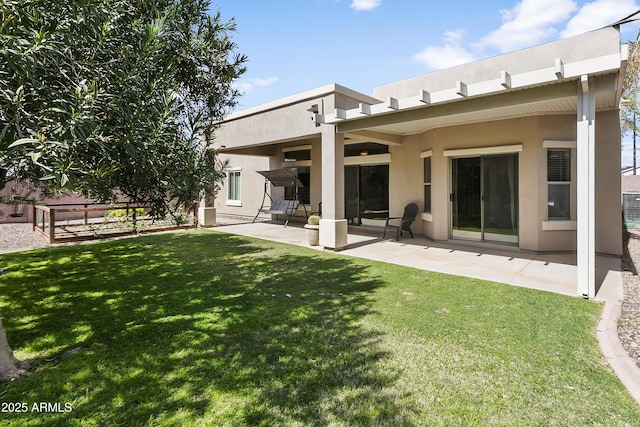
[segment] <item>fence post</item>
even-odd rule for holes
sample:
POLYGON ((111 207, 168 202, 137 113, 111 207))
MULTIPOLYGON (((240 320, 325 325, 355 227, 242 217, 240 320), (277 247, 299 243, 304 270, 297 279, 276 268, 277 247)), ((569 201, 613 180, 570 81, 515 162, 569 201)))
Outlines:
POLYGON ((87 211, 88 205, 86 204, 84 204, 85 211, 84 212, 84 225, 88 225, 88 209, 87 211))
POLYGON ((32 204, 32 231, 36 232, 35 231, 37 222, 36 215, 36 205, 34 204, 32 204))
POLYGON ((50 228, 49 233, 49 243, 55 243, 55 209, 51 208, 49 214, 49 224, 50 228))

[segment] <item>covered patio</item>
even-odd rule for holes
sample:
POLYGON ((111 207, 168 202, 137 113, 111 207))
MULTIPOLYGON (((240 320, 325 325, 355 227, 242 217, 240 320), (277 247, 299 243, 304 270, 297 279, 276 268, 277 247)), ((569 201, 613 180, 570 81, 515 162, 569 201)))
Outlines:
MULTIPOLYGON (((382 239, 382 228, 349 225, 348 229, 347 244, 340 254, 396 264, 419 269, 455 275, 471 277, 567 295, 576 296, 577 261, 575 253, 537 253, 500 245, 477 244, 459 241, 437 242, 417 234, 414 239, 404 238, 397 241, 392 237, 382 239)), ((255 222, 229 219, 221 216, 214 230, 289 244, 304 246, 318 250, 326 250, 321 246, 312 247, 307 244, 306 231, 300 223, 291 223, 285 229, 280 222, 255 222)), ((614 256, 598 255, 596 259, 596 301, 620 301, 622 297, 622 285, 620 259, 614 256)))
MULTIPOLYGON (((609 27, 593 32, 374 87, 370 96, 333 84, 234 113, 222 122, 214 146, 228 163, 229 181, 213 202, 220 214, 256 215, 264 198, 256 171, 290 169, 305 178, 306 200, 311 212, 321 212, 319 240, 324 247, 356 255, 349 223, 400 215, 404 207, 414 203, 419 209, 413 231, 437 242, 447 242, 446 248, 427 244, 429 257, 421 257, 425 250, 404 254, 398 261, 411 260, 419 267, 465 275, 437 251, 471 247, 475 262, 460 263, 481 277, 515 284, 534 283, 551 287, 530 264, 572 266, 552 275, 573 286, 566 293, 595 299, 608 270, 599 267, 607 256, 619 256, 622 250, 620 203, 620 135, 619 104, 629 47, 620 43, 619 28, 609 27), (510 254, 507 264, 494 266, 489 260, 493 250, 510 254), (565 263, 543 257, 550 253, 571 253, 565 263), (372 193, 381 200, 370 201, 372 193)), ((273 188, 275 199, 292 199, 291 194, 273 188)), ((383 249, 382 256, 404 252, 396 247, 383 249)))

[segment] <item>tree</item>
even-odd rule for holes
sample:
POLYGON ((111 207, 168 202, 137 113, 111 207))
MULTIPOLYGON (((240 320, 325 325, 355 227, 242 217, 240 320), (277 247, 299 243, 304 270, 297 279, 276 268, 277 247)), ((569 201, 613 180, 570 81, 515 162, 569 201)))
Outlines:
MULTIPOLYGON (((632 133, 634 136, 634 142, 639 129, 638 128, 637 120, 640 116, 638 93, 638 81, 640 70, 640 49, 638 49, 638 37, 635 42, 630 43, 630 52, 623 84, 623 91, 620 109, 622 134, 632 133)), ((636 154, 634 151, 634 168, 636 167, 635 160, 636 154)), ((634 150, 636 148, 634 143, 634 150)))
MULTIPOLYGON (((635 149, 635 139, 639 129, 638 128, 637 119, 640 118, 640 107, 638 97, 638 86, 640 75, 640 51, 639 47, 640 37, 640 31, 636 37, 635 41, 629 43, 629 56, 625 72, 622 91, 622 98, 620 108, 622 134, 631 133, 634 135, 634 170, 636 166, 635 161, 636 156, 635 149)), ((620 25, 639 20, 640 10, 618 21, 617 25, 620 25)))
MULTIPOLYGON (((35 183, 49 195, 72 189, 104 202, 124 196, 135 203, 151 204, 155 215, 163 215, 177 206, 189 204, 204 194, 215 192, 222 175, 221 167, 210 147, 218 121, 235 105, 238 94, 232 84, 245 70, 246 57, 238 53, 229 35, 236 29, 234 20, 224 22, 219 13, 209 14, 210 0, 0 0, 0 125, 0 190, 10 179, 35 183)), ((15 369, 3 360, 14 360, 5 341, 0 340, 0 358, 0 377, 15 369)), ((0 337, 4 336, 0 323, 0 337)))

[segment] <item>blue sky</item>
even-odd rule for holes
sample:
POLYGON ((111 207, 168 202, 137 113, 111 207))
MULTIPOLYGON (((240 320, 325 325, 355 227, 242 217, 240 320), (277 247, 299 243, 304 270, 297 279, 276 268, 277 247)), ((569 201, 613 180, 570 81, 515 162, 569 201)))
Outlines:
MULTIPOLYGON (((237 31, 232 35, 240 53, 248 55, 247 72, 235 83, 243 93, 236 110, 241 110, 330 83, 337 83, 366 94, 370 93, 373 86, 544 43, 606 26, 640 9, 640 0, 492 0, 476 1, 402 0, 212 0, 212 8, 219 9, 224 20, 236 19, 237 31)), ((623 26, 622 41, 634 39, 639 27, 634 23, 623 26)))

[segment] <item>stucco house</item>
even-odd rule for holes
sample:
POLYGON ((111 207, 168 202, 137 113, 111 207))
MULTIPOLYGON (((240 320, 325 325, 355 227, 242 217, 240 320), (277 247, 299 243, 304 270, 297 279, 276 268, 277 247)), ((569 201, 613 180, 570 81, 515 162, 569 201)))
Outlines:
MULTIPOLYGON (((488 245, 507 245, 531 252, 577 251, 579 296, 595 297, 595 253, 621 255, 620 138, 619 104, 629 47, 621 45, 618 27, 608 27, 593 32, 419 76, 375 87, 368 96, 335 83, 234 113, 223 121, 214 146, 229 163, 226 184, 215 200, 201 205, 201 222, 206 223, 209 210, 253 217, 261 204, 265 180, 257 171, 291 168, 305 186, 300 194, 309 212, 321 208, 320 245, 338 250, 347 245, 347 224, 369 217, 400 216, 406 204, 416 202, 422 210, 412 228, 414 232, 438 241, 460 239, 488 245)), ((286 191, 276 187, 274 198, 288 198, 286 191)))

